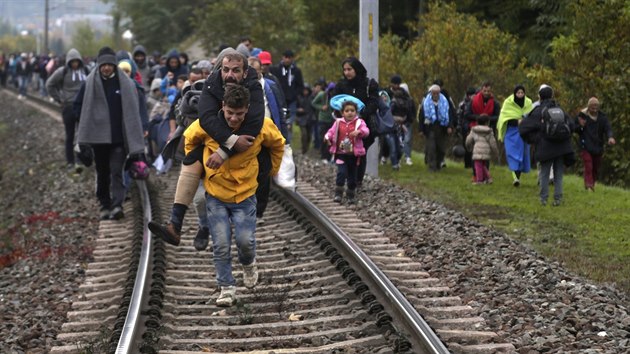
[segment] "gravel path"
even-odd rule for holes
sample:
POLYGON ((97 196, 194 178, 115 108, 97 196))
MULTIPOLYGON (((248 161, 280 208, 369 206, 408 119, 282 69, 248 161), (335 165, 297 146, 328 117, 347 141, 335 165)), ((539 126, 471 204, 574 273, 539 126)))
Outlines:
POLYGON ((98 228, 97 207, 93 194, 94 175, 92 170, 86 170, 80 176, 66 173, 63 149, 64 133, 62 124, 30 108, 25 108, 21 103, 0 90, 0 139, 2 143, 0 160, 0 353, 44 353, 48 351, 69 309, 73 297, 84 276, 84 269, 91 256, 93 245, 92 237, 98 228))
MULTIPOLYGON (((610 286, 596 285, 565 270, 556 263, 547 260, 532 250, 510 239, 506 235, 468 219, 461 214, 436 203, 422 199, 416 195, 393 184, 370 179, 364 182, 365 189, 358 194, 358 209, 363 220, 382 226, 387 235, 405 249, 407 255, 425 264, 425 270, 442 279, 469 305, 477 309, 494 331, 516 346, 518 353, 630 353, 630 317, 628 311, 630 297, 610 286)), ((330 192, 332 198, 336 168, 312 160, 297 157, 297 163, 301 178, 330 192)))

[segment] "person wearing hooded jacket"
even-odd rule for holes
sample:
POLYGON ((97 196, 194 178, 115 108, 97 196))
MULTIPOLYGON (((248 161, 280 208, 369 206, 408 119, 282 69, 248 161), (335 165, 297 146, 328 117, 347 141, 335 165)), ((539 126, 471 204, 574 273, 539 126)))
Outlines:
POLYGON ((135 82, 126 75, 117 65, 115 52, 110 47, 104 47, 99 50, 97 58, 97 68, 90 73, 81 87, 74 103, 75 111, 80 112, 80 117, 77 138, 78 144, 90 145, 93 149, 96 172, 96 195, 101 206, 100 219, 120 219, 124 217, 122 205, 125 198, 126 190, 123 179, 123 168, 128 157, 139 156, 144 153, 144 142, 142 124, 140 117, 139 98, 135 82))
MULTIPOLYGON (((540 201, 542 206, 546 206, 549 193, 550 172, 553 167, 554 183, 554 199, 553 206, 557 206, 561 205, 563 196, 563 177, 564 167, 573 165, 575 162, 575 158, 570 136, 562 140, 557 140, 551 139, 544 134, 545 125, 543 117, 543 111, 549 108, 558 106, 553 97, 553 89, 547 85, 542 85, 539 90, 540 104, 533 109, 521 122, 518 127, 519 133, 522 138, 526 143, 534 145, 535 150, 534 155, 535 159, 540 162, 541 168, 539 177, 540 179, 540 201)), ((575 124, 565 112, 565 120, 569 122, 569 127, 573 132, 575 129, 575 124)))
MULTIPOLYGON (((348 57, 342 61, 343 78, 335 85, 333 96, 341 94, 347 94, 355 97, 365 104, 365 109, 359 113, 364 120, 372 133, 363 139, 363 145, 367 151, 374 141, 377 130, 374 124, 373 117, 377 114, 379 97, 378 92, 378 81, 367 78, 367 70, 363 64, 355 57, 348 57)), ((366 159, 362 157, 357 172, 357 189, 361 188, 367 165, 366 159)))
POLYGON ((179 52, 173 49, 167 56, 166 64, 156 73, 156 77, 164 79, 174 80, 181 75, 188 75, 188 66, 181 63, 180 58, 179 52))
POLYGON ((73 104, 76 96, 86 79, 88 73, 84 66, 82 58, 78 50, 72 48, 67 52, 65 65, 56 69, 51 75, 46 82, 46 89, 51 98, 61 105, 62 116, 65 132, 65 155, 68 169, 72 169, 77 173, 82 171, 83 167, 76 163, 76 158, 74 150, 74 141, 76 126, 78 122, 78 116, 74 110, 73 104))
POLYGON ((138 45, 134 47, 132 54, 134 63, 136 64, 138 73, 140 74, 145 92, 150 92, 151 82, 151 67, 148 65, 146 51, 142 45, 138 45))

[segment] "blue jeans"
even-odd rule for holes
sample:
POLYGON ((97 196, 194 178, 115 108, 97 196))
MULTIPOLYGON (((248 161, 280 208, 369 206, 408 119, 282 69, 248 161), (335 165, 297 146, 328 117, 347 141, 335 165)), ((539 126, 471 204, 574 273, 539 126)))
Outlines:
POLYGON ((381 138, 383 138, 388 147, 389 156, 391 161, 392 166, 398 165, 399 163, 398 155, 399 149, 399 144, 397 133, 387 133, 389 134, 382 135, 381 138))
POLYGON ((18 91, 20 95, 26 96, 28 87, 30 84, 30 77, 25 75, 19 75, 18 78, 19 85, 19 89, 18 91))
POLYGON ((551 170, 553 167, 554 181, 554 200, 561 201, 563 196, 563 180, 564 160, 563 155, 550 160, 541 162, 541 168, 539 177, 540 179, 540 200, 546 202, 549 195, 549 183, 551 170))
POLYGON ((231 224, 234 224, 234 237, 238 252, 238 260, 243 265, 249 265, 255 260, 256 248, 255 232, 256 224, 256 207, 257 201, 254 194, 240 203, 227 203, 219 200, 207 194, 206 200, 206 204, 208 216, 209 230, 212 237, 215 269, 217 280, 217 285, 221 287, 228 286, 234 286, 236 282, 232 274, 232 257, 230 252, 232 240, 231 224))

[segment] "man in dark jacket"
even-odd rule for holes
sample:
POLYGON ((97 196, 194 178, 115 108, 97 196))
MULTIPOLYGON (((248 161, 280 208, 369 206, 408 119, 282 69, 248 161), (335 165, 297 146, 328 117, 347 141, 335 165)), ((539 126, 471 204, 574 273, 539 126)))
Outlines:
POLYGON ((584 178, 585 188, 589 191, 594 191, 594 187, 598 176, 604 150, 604 144, 613 145, 616 143, 613 134, 610 123, 606 115, 599 110, 599 101, 595 96, 589 99, 587 107, 578 113, 575 122, 579 139, 580 155, 583 161, 584 169, 584 178))
MULTIPOLYGON (((487 81, 482 84, 481 89, 478 93, 473 96, 464 113, 465 123, 468 127, 468 131, 477 125, 477 119, 481 116, 488 116, 490 122, 490 126, 495 130, 501 109, 501 105, 494 97, 492 91, 492 86, 491 82, 487 81)), ((475 174, 475 170, 472 166, 473 181, 475 174)), ((472 152, 467 151, 468 156, 472 157, 472 152)), ((489 161, 488 164, 488 169, 489 168, 489 161)))
POLYGON ((271 71, 279 80, 280 85, 285 96, 287 109, 288 109, 287 126, 288 135, 287 136, 287 144, 290 144, 292 139, 292 125, 296 117, 297 109, 298 96, 302 94, 304 84, 301 70, 296 65, 294 62, 294 54, 292 50, 286 50, 283 55, 281 62, 278 66, 271 68, 271 71))
MULTIPOLYGON (((209 157, 205 164, 208 168, 217 169, 230 157, 249 148, 262 127, 265 113, 263 91, 258 79, 256 70, 250 67, 244 56, 232 48, 226 48, 219 54, 214 72, 206 80, 198 104, 198 108, 200 124, 207 134, 220 144, 220 148, 209 157), (236 132, 229 127, 225 119, 220 118, 218 114, 221 108, 226 85, 241 84, 250 91, 250 107, 241 126, 236 132)), ((152 232, 173 245, 178 245, 180 241, 183 222, 186 211, 194 196, 204 169, 202 162, 204 146, 201 145, 185 156, 178 181, 171 213, 170 222, 165 225, 150 222, 149 227, 152 232)), ((204 250, 208 244, 208 232, 200 229, 194 241, 195 249, 204 250)))
MULTIPOLYGON (((560 206, 563 195, 563 175, 564 167, 572 165, 575 161, 574 153, 570 135, 566 138, 562 140, 550 139, 544 132, 545 126, 544 115, 544 111, 552 107, 558 106, 553 99, 553 92, 552 88, 543 84, 539 90, 540 104, 533 109, 528 116, 524 118, 519 126, 519 132, 524 141, 534 146, 535 151, 534 155, 536 160, 540 162, 541 166, 540 175, 540 201, 542 206, 546 206, 549 193, 550 170, 553 168, 554 178, 554 199, 553 206, 560 206)), ((569 122, 571 131, 575 128, 572 120, 565 113, 565 121, 569 122)))

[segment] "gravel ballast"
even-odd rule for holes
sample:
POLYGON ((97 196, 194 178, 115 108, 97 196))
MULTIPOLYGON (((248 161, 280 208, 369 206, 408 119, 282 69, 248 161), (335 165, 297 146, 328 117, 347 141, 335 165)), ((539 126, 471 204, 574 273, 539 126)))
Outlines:
MULTIPOLYGON (((418 196, 393 184, 368 178, 358 196, 357 209, 362 219, 377 225, 412 258, 424 264, 424 269, 439 278, 469 305, 476 308, 492 329, 516 347, 518 353, 630 353, 630 317, 628 313, 629 297, 612 286, 595 284, 571 273, 502 233, 471 220, 460 213, 418 196)), ((66 172, 63 149, 64 134, 62 123, 25 106, 10 95, 0 91, 0 136, 3 140, 0 168, 0 212, 1 218, 0 243, 0 353, 44 353, 48 351, 63 322, 89 262, 98 225, 98 210, 94 194, 94 176, 93 167, 78 175, 66 172)), ((297 155, 295 159, 301 178, 333 195, 335 168, 297 155)))

